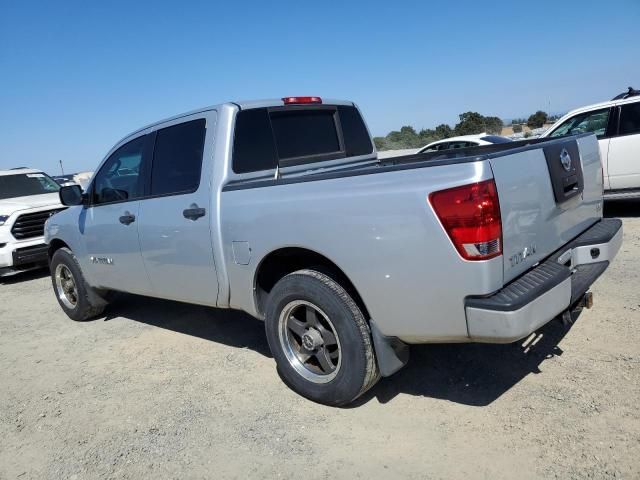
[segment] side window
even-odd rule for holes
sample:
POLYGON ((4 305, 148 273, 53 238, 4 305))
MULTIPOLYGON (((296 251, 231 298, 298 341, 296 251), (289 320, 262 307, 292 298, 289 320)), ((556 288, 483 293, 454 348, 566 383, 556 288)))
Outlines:
POLYGON ((447 149, 455 149, 464 148, 470 145, 472 145, 467 142, 463 141, 457 141, 455 142, 450 142, 447 149))
POLYGON ((131 200, 140 197, 143 191, 142 178, 140 173, 142 164, 143 153, 146 136, 137 138, 122 146, 111 155, 96 175, 93 188, 93 204, 99 204, 131 200))
POLYGON ((206 127, 206 119, 199 119, 158 130, 156 136, 151 173, 151 196, 196 192, 200 182, 206 127))
POLYGON ((640 133, 640 102, 636 102, 631 104, 621 105, 620 118, 619 135, 624 135, 640 133))
POLYGON ((440 143, 432 146, 425 152, 431 152, 445 150, 448 148, 449 144, 449 142, 443 142, 445 143, 440 143))
POLYGON ((568 119, 552 132, 550 136, 555 137, 566 135, 572 135, 584 133, 594 133, 599 137, 603 137, 606 131, 609 118, 610 108, 602 109, 578 114, 568 119))
POLYGON ((373 146, 368 132, 361 116, 356 108, 352 106, 338 106, 338 110, 345 147, 347 157, 370 154, 373 152, 373 146))

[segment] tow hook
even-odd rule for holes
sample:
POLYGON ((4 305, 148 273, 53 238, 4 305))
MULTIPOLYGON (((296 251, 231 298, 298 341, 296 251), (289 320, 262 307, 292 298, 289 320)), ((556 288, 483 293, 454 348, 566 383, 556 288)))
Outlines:
POLYGON ((591 309, 593 305, 593 293, 591 292, 586 292, 581 301, 583 307, 589 309, 591 309))
POLYGON ((567 326, 572 325, 575 321, 573 315, 573 313, 578 311, 584 308, 591 309, 593 305, 593 296, 592 292, 586 292, 573 306, 566 310, 561 314, 561 318, 563 325, 567 326))

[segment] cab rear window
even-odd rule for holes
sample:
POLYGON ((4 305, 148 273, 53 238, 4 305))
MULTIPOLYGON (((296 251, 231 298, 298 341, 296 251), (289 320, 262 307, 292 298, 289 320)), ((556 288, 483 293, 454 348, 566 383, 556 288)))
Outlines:
POLYGON ((339 154, 342 150, 335 118, 337 114, 336 109, 309 109, 272 111, 270 116, 278 154, 280 160, 287 159, 311 157, 319 156, 326 160, 326 155, 333 154, 339 154))
POLYGON ((284 107, 252 109, 240 111, 236 117, 232 166, 235 173, 246 173, 274 169, 278 164, 280 167, 306 164, 373 153, 373 147, 365 125, 357 109, 352 106, 335 106, 323 105, 311 107, 284 107))

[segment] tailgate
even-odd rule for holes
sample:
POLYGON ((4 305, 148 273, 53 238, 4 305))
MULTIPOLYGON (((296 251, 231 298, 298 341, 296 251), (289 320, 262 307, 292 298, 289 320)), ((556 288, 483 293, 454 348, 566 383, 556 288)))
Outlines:
POLYGON ((598 143, 594 134, 575 137, 562 138, 524 147, 518 150, 492 156, 490 160, 499 196, 503 233, 504 284, 523 273, 577 236, 602 217, 602 177, 598 143))

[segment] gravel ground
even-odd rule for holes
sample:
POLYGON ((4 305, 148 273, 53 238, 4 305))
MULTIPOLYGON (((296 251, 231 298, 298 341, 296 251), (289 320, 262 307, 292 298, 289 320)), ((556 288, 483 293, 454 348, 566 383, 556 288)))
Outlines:
POLYGON ((624 216, 625 240, 618 258, 593 288, 595 308, 584 311, 570 331, 553 321, 540 331, 535 345, 438 345, 413 348, 410 365, 394 377, 384 379, 352 408, 334 409, 314 404, 292 393, 278 377, 265 340, 262 323, 243 314, 137 297, 124 297, 104 318, 84 323, 73 322, 64 315, 54 299, 46 272, 28 274, 0 282, 0 479, 93 478, 403 478, 562 478, 640 478, 640 217, 640 204, 607 205, 607 214, 624 216))

